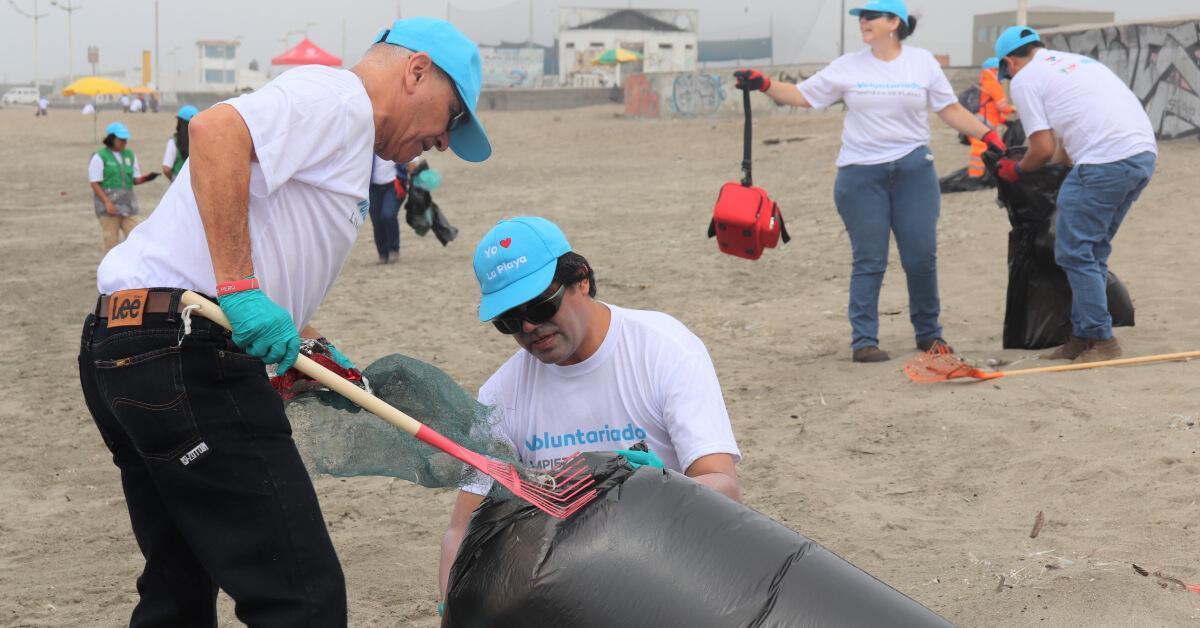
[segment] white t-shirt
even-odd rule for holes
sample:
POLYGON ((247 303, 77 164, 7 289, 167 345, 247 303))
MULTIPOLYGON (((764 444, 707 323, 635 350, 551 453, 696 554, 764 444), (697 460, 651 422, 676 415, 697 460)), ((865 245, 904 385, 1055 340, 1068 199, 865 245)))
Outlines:
POLYGON ((1111 163, 1145 152, 1157 153, 1156 139, 1150 120, 1142 104, 1128 87, 1105 65, 1089 57, 1067 52, 1039 49, 1031 60, 1011 79, 1011 95, 1027 135, 1050 128, 1061 139, 1067 153, 1075 163, 1111 163))
MULTIPOLYGON (((224 102, 237 110, 249 129, 256 157, 250 164, 249 219, 253 268, 265 294, 291 314, 298 328, 308 323, 340 272, 369 208, 367 194, 374 140, 372 105, 358 77, 348 70, 312 65, 289 70, 257 91, 224 102)), ((191 185, 189 159, 149 219, 104 258, 98 270, 98 290, 103 293, 138 287, 178 287, 213 295, 216 283, 207 242, 191 185)))
POLYGON ((176 159, 178 155, 178 150, 175 142, 175 138, 171 136, 168 140, 162 161, 162 166, 169 168, 173 168, 176 159))
MULTIPOLYGON (((545 364, 521 348, 489 378, 479 391, 479 402, 497 408, 499 420, 493 428, 494 435, 511 443, 523 464, 542 469, 554 468, 574 452, 627 449, 641 440, 671 469, 682 472, 702 455, 725 453, 741 459, 716 374, 705 345, 679 321, 664 313, 628 309, 607 305, 612 315, 608 332, 596 353, 579 364, 563 366, 545 364)), ((463 486, 463 490, 482 495, 489 491, 492 481, 485 477, 479 482, 463 486)))
POLYGON ((44 98, 39 98, 38 103, 39 108, 44 109, 48 108, 49 103, 48 99, 44 98))
POLYGON ((143 107, 141 99, 133 99, 130 104, 130 108, 131 112, 140 112, 143 107))
POLYGON ((930 142, 927 110, 940 111, 958 101, 940 65, 929 51, 904 44, 899 56, 888 63, 876 58, 868 48, 841 56, 797 86, 805 98, 815 109, 824 109, 842 99, 847 107, 842 138, 842 147, 836 162, 837 166, 878 164, 894 161, 930 142))
MULTIPOLYGON (((102 159, 97 152, 93 154, 89 162, 88 169, 89 182, 99 183, 103 181, 103 172, 104 168, 102 159)), ((135 154, 133 164, 133 176, 136 178, 141 177, 140 166, 135 154)), ((108 150, 106 147, 98 150, 108 150)), ((119 155, 113 155, 118 157, 119 160, 119 155)))
POLYGON ((121 96, 119 100, 123 107, 128 107, 130 104, 130 98, 127 96, 121 96))
POLYGON ((81 110, 81 114, 86 115, 90 115, 95 113, 95 106, 91 103, 87 103, 81 110))
POLYGON ((395 162, 383 159, 376 155, 373 155, 373 165, 371 177, 371 183, 378 185, 392 183, 396 178, 396 171, 395 162))

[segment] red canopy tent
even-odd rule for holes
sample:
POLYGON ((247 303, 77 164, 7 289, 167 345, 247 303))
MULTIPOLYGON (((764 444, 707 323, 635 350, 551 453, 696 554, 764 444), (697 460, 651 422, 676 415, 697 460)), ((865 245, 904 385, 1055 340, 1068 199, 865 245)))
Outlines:
POLYGON ((313 64, 331 66, 341 66, 343 62, 340 58, 329 53, 317 46, 305 36, 296 46, 280 55, 271 59, 271 65, 308 65, 313 64))

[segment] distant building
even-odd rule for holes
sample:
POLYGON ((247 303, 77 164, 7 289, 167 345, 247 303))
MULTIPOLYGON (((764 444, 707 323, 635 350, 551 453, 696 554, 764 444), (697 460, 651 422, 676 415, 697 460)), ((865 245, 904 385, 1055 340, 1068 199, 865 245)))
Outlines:
POLYGON ((620 47, 643 55, 643 60, 623 64, 620 73, 625 76, 641 72, 673 72, 696 70, 698 51, 697 33, 699 12, 694 10, 643 9, 605 9, 574 7, 564 7, 559 10, 559 82, 568 85, 615 85, 616 71, 612 66, 596 66, 592 63, 603 51, 620 47))
POLYGON ((196 42, 197 53, 196 76, 196 90, 202 92, 235 92, 239 86, 238 66, 236 53, 240 42, 236 40, 201 40, 196 42))
MULTIPOLYGON (((1111 23, 1115 20, 1114 12, 1080 10, 1056 7, 1044 6, 1042 7, 1029 7, 1027 15, 1027 24, 1035 29, 1043 29, 1078 24, 1111 23)), ((972 65, 980 65, 989 57, 993 56, 995 42, 1003 30, 1016 24, 1016 11, 1006 11, 993 13, 974 15, 972 65)))

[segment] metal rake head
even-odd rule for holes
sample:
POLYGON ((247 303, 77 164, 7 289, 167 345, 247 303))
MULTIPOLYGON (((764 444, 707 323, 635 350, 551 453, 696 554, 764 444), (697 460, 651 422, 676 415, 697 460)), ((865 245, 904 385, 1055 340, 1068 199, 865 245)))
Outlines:
POLYGON ((597 496, 592 468, 580 454, 574 454, 564 461, 560 466, 545 473, 537 473, 520 469, 514 465, 488 458, 484 471, 516 496, 527 501, 549 515, 560 519, 568 517, 589 503, 597 496))
POLYGON ((972 366, 955 354, 946 345, 936 344, 930 350, 915 357, 904 365, 904 371, 911 381, 918 383, 932 383, 946 381, 958 378, 972 378, 982 380, 993 379, 1002 375, 998 373, 991 373, 972 366))

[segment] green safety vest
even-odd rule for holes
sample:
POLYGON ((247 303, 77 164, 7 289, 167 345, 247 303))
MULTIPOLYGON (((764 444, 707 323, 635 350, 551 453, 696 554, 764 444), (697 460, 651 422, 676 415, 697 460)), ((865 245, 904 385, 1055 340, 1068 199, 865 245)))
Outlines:
POLYGON ((172 179, 177 178, 185 161, 181 153, 178 148, 178 142, 176 138, 175 144, 176 146, 176 155, 172 169, 172 179))
POLYGON ((109 148, 104 148, 96 152, 103 161, 103 177, 101 185, 104 189, 131 189, 135 183, 133 174, 135 157, 133 151, 128 148, 122 151, 120 160, 109 148))

